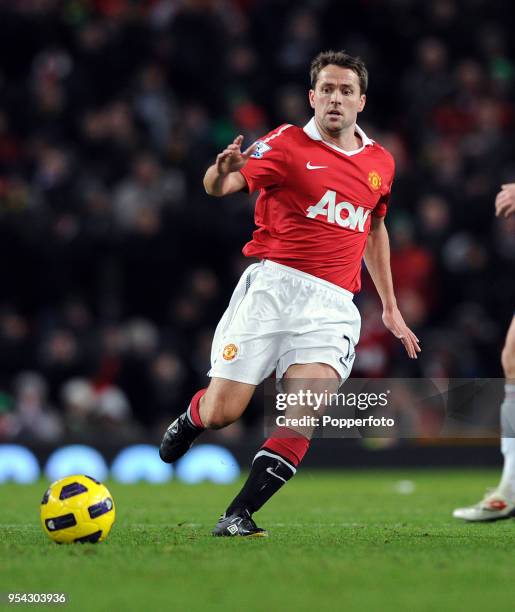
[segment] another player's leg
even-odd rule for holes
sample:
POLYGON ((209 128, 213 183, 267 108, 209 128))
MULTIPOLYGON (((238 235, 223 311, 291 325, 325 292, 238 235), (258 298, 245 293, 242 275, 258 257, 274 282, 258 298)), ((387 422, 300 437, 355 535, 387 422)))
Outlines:
MULTIPOLYGON (((258 527, 252 519, 253 513, 257 511, 288 481, 295 475, 298 467, 309 447, 313 428, 299 428, 296 432, 292 429, 280 428, 269 437, 255 455, 249 475, 243 487, 228 507, 213 530, 214 536, 267 536, 266 531, 258 527)), ((339 374, 328 364, 315 363, 313 364, 296 364, 289 367, 284 377, 288 392, 294 392, 302 389, 306 390, 306 381, 310 382, 309 388, 315 392, 327 391, 332 392, 336 391, 339 385, 339 374), (314 380, 324 388, 312 389, 314 380)))
POLYGON ((237 382, 220 378, 212 378, 207 389, 202 389, 194 395, 186 411, 170 424, 163 437, 159 451, 161 459, 169 464, 175 462, 187 452, 197 437, 206 429, 220 429, 238 420, 245 410, 255 390, 255 385, 237 382))
POLYGON ((515 516, 515 316, 514 316, 508 332, 501 359, 506 380, 504 401, 501 407, 501 449, 504 456, 504 465, 501 480, 497 488, 476 505, 471 507, 455 509, 453 517, 469 521, 493 521, 515 516))

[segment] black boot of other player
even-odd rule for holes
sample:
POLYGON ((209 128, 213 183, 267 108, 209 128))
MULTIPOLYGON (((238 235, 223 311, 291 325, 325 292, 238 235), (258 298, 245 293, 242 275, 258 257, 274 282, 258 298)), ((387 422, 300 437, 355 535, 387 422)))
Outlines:
POLYGON ((212 536, 223 537, 232 537, 236 536, 251 537, 264 537, 268 536, 267 531, 256 526, 248 511, 244 511, 240 514, 232 514, 228 516, 224 514, 219 520, 212 532, 212 536))
POLYGON ((173 463, 183 456, 190 448, 195 440, 204 430, 204 429, 195 426, 190 420, 186 412, 176 419, 167 429, 162 439, 159 451, 160 457, 165 463, 173 463))

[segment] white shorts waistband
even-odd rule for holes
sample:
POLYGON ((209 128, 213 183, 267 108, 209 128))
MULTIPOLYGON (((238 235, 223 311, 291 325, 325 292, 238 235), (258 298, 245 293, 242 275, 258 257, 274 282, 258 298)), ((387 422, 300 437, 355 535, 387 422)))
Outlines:
POLYGON ((344 296, 352 300, 355 294, 330 282, 305 272, 273 261, 264 259, 261 262, 265 267, 290 274, 320 285, 344 296))

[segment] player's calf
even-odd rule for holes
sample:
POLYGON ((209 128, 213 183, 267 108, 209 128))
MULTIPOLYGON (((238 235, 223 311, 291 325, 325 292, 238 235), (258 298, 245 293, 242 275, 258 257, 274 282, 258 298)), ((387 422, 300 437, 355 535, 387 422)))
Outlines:
POLYGON ((505 346, 502 352, 501 359, 504 374, 507 381, 512 384, 515 384, 515 346, 505 346))
POLYGON ((239 419, 245 410, 254 392, 255 386, 226 379, 212 378, 209 386, 199 406, 199 417, 203 425, 207 429, 220 429, 229 425, 239 419))
POLYGON ((505 377, 508 383, 515 384, 515 312, 508 330, 505 343, 501 355, 501 361, 505 377))
POLYGON ((206 429, 221 429, 233 423, 239 417, 235 417, 231 414, 224 410, 223 406, 219 406, 206 412, 202 417, 202 422, 206 429))

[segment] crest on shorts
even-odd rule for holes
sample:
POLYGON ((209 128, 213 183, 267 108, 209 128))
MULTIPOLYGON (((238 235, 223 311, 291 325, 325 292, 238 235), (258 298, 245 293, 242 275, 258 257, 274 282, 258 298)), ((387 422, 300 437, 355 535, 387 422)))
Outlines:
POLYGON ((368 181, 369 185, 373 191, 378 191, 381 187, 382 183, 382 179, 380 175, 377 171, 374 170, 369 172, 368 177, 368 181))
POLYGON ((226 361, 233 361, 236 357, 238 353, 238 347, 234 343, 230 343, 230 344, 225 345, 222 352, 223 359, 226 361))
POLYGON ((261 159, 265 153, 266 153, 272 149, 272 147, 264 142, 265 141, 257 141, 255 144, 256 147, 254 151, 251 156, 253 158, 257 159, 261 159))

